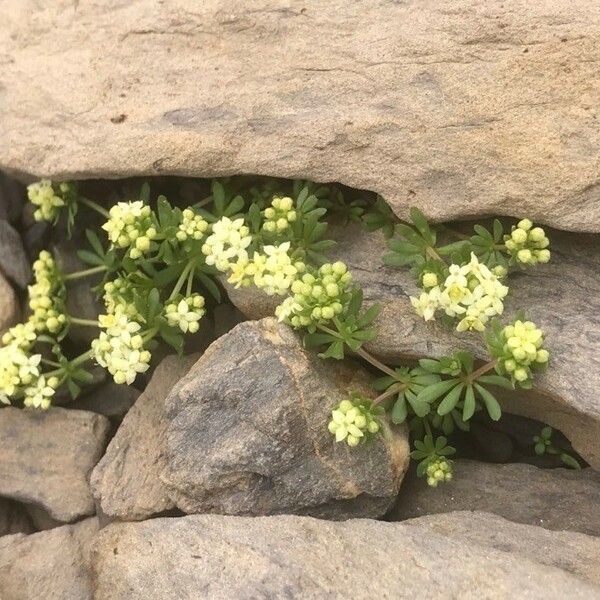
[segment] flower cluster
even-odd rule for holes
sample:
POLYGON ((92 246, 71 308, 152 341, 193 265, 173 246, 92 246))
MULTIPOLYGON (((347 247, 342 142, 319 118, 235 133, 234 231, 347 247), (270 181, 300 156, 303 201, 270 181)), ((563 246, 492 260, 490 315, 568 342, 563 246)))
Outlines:
POLYGON ((503 285, 497 276, 472 253, 470 263, 461 266, 454 264, 449 267, 447 276, 442 286, 437 285, 437 275, 433 273, 425 273, 423 277, 423 286, 431 288, 427 291, 423 291, 419 298, 411 297, 411 302, 418 315, 427 320, 433 320, 438 310, 443 310, 449 317, 457 317, 461 319, 456 327, 458 331, 472 330, 483 331, 487 322, 491 317, 502 314, 504 308, 503 301, 508 292, 508 287, 503 285))
POLYGON ((255 252, 251 259, 247 256, 240 256, 237 261, 231 265, 231 274, 228 281, 236 287, 254 285, 264 291, 269 295, 285 295, 300 273, 304 272, 305 266, 303 262, 299 261, 292 262, 290 255, 290 242, 286 242, 276 246, 272 245, 265 245, 260 252, 255 252))
POLYGON ((199 331, 199 322, 206 312, 204 308, 205 302, 204 297, 199 294, 193 294, 187 298, 183 298, 178 302, 173 302, 166 305, 165 310, 165 316, 170 326, 177 327, 184 333, 188 332, 193 333, 199 331))
POLYGON ((285 299, 283 303, 276 308, 276 315, 280 321, 285 321, 294 327, 298 328, 328 321, 341 314, 349 295, 348 291, 351 281, 351 277, 346 265, 339 261, 332 264, 328 263, 321 266, 316 273, 306 273, 292 283, 291 290, 293 295, 285 299))
POLYGON ((531 379, 531 369, 544 366, 549 361, 549 352, 543 348, 544 338, 543 331, 530 321, 517 320, 512 324, 507 326, 501 331, 504 339, 503 356, 499 358, 502 368, 515 380, 522 383, 531 379))
POLYGON ((365 441, 369 435, 375 434, 380 431, 381 426, 377 418, 379 411, 371 407, 369 401, 359 398, 354 401, 348 399, 341 401, 337 408, 332 411, 331 415, 331 419, 328 425, 329 432, 335 436, 336 443, 345 441, 350 447, 357 446, 361 441, 365 441))
POLYGON ((67 318, 64 313, 65 289, 62 277, 54 259, 49 252, 44 250, 40 252, 38 259, 33 263, 34 283, 28 287, 29 299, 29 306, 32 312, 29 320, 37 332, 48 331, 52 333, 57 333, 66 324, 67 318))
POLYGON ((17 344, 14 342, 0 348, 0 402, 6 404, 10 403, 8 397, 16 396, 27 387, 35 384, 40 375, 39 366, 41 359, 41 355, 37 354, 31 355, 17 344))
POLYGON ((248 259, 247 249, 252 241, 249 228, 244 223, 244 219, 240 218, 233 220, 227 217, 223 217, 212 225, 212 233, 206 240, 201 250, 206 257, 206 264, 213 265, 220 271, 227 272, 238 259, 248 259))
POLYGON ((38 408, 46 411, 51 406, 51 400, 55 393, 56 389, 59 385, 59 381, 58 377, 54 376, 47 378, 43 375, 41 375, 29 386, 24 389, 24 406, 31 408, 38 408))
POLYGON ((144 340, 140 332, 141 328, 140 324, 130 319, 121 310, 113 314, 99 315, 99 325, 106 330, 101 332, 98 338, 92 341, 91 348, 96 361, 110 372, 115 382, 119 384, 125 383, 132 384, 138 373, 143 373, 148 369, 151 356, 149 351, 144 349, 144 340))
POLYGON ((118 248, 124 249, 129 247, 129 256, 134 259, 139 258, 150 249, 151 241, 158 235, 153 223, 151 208, 141 201, 120 202, 110 208, 108 221, 102 227, 107 233, 109 240, 118 248))
POLYGON ((551 256, 548 247, 550 243, 543 228, 539 227, 534 227, 530 219, 523 219, 516 226, 512 228, 510 235, 505 235, 504 238, 506 248, 515 262, 522 265, 534 265, 538 263, 545 263, 549 262, 551 256))
POLYGON ((29 199, 37 208, 34 213, 34 219, 37 221, 55 221, 58 217, 61 208, 67 204, 66 199, 75 194, 75 187, 72 183, 64 182, 53 185, 50 180, 43 180, 29 185, 27 189, 29 199))
POLYGON ((188 208, 182 211, 182 220, 178 228, 176 235, 177 239, 182 242, 187 240, 187 239, 200 240, 208 230, 208 222, 201 216, 197 214, 191 209, 188 208))
POLYGON ((442 456, 439 456, 432 460, 428 465, 426 469, 427 481, 428 485, 432 487, 437 487, 439 483, 448 482, 453 478, 453 468, 452 461, 442 456))
POLYGON ((285 231, 289 228, 290 224, 296 220, 297 214, 293 207, 293 200, 289 197, 274 197, 270 206, 263 211, 265 221, 262 226, 263 230, 269 233, 280 233, 285 231))

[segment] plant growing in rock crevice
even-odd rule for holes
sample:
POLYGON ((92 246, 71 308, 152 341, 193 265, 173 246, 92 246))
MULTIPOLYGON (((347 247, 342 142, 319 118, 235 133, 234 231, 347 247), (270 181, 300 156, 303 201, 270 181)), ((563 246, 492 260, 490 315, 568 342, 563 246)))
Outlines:
POLYGON ((78 253, 91 267, 78 273, 62 274, 51 255, 44 250, 34 265, 35 282, 29 289, 31 317, 5 334, 0 354, 0 400, 23 400, 24 405, 47 409, 57 389, 65 385, 74 397, 91 377, 85 366, 93 360, 108 370, 116 382, 130 384, 149 367, 154 347, 161 340, 181 353, 185 334, 197 332, 208 308, 220 299, 220 276, 236 287, 255 286, 267 294, 285 297, 276 310, 277 318, 304 332, 305 346, 319 349, 322 358, 343 359, 349 350, 382 372, 372 385, 380 394, 373 399, 354 394, 333 408, 329 429, 336 441, 354 447, 381 433, 383 418, 395 424, 408 423, 414 443, 413 458, 419 461, 418 471, 433 487, 452 478, 452 449, 446 439, 455 429, 468 430, 472 415, 483 410, 495 421, 502 415, 493 388, 532 387, 534 372, 545 368, 549 359, 541 329, 520 315, 502 327, 499 321, 509 289, 506 283, 509 271, 549 261, 550 255, 545 231, 524 218, 507 233, 497 219, 490 230, 476 224, 474 235, 440 245, 443 227, 433 228, 416 208, 411 211, 412 224, 398 222, 380 197, 372 206, 358 198, 346 204, 337 188, 302 182, 269 181, 242 187, 237 180, 213 181, 210 196, 182 210, 160 195, 151 209, 149 186, 143 185, 139 199, 115 204, 109 211, 81 195, 77 184, 42 181, 29 187, 30 200, 38 206, 34 217, 56 223, 64 209, 69 230, 81 205, 99 212, 106 220, 102 228, 109 242, 104 244, 93 230, 86 233, 91 248, 78 253), (328 211, 346 220, 359 221, 369 230, 382 229, 390 241, 386 264, 411 269, 423 291, 411 301, 417 313, 426 320, 438 318, 461 331, 485 332, 489 361, 480 366, 467 350, 437 359, 421 359, 416 367, 387 366, 362 347, 377 336, 378 305, 363 308, 363 296, 343 262, 327 263, 327 253, 336 243, 326 238, 328 211), (95 322, 65 312, 65 296, 71 280, 94 275, 103 277, 97 288, 106 308, 95 322), (74 326, 92 326, 100 330, 90 349, 73 359, 65 356, 61 343, 74 326))

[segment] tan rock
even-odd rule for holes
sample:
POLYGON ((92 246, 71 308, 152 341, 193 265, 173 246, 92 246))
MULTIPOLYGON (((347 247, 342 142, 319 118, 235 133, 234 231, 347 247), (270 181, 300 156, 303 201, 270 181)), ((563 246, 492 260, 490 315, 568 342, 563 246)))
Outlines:
POLYGON ((0 139, 11 141, 0 146, 0 166, 18 173, 59 178, 114 177, 161 174, 214 175, 249 173, 332 181, 382 193, 401 217, 414 204, 436 219, 494 213, 527 216, 566 229, 600 231, 599 179, 597 158, 600 136, 596 113, 600 98, 597 64, 600 57, 600 6, 596 0, 525 2, 520 0, 388 2, 331 0, 304 5, 262 0, 253 3, 185 0, 169 2, 74 3, 64 0, 41 4, 32 0, 5 0, 0 38, 0 139), (68 80, 68 89, 55 83, 68 80))
POLYGON ((98 522, 96 518, 91 518, 72 525, 65 525, 52 530, 29 535, 17 534, 0 538, 0 589, 2 600, 38 600, 42 598, 66 600, 90 600, 94 597, 89 560, 90 543, 98 531, 98 522))
POLYGON ((177 599, 208 598, 218 600, 262 598, 357 599, 463 598, 467 600, 541 597, 554 600, 568 598, 597 599, 600 588, 589 581, 597 581, 599 540, 581 534, 548 532, 534 527, 517 525, 490 515, 479 514, 472 517, 476 531, 468 532, 470 515, 455 517, 453 525, 446 515, 440 517, 440 526, 430 519, 399 523, 388 523, 372 520, 354 520, 338 523, 293 516, 259 517, 250 518, 212 515, 196 515, 173 519, 154 519, 139 523, 112 524, 100 532, 92 552, 96 600, 177 599), (488 532, 482 531, 487 522, 488 532))
POLYGON ((8 329, 17 323, 19 319, 20 312, 15 292, 10 284, 0 272, 0 336, 8 329))
POLYGON ((469 510, 479 510, 495 514, 515 522, 538 526, 552 530, 573 530, 593 536, 600 536, 600 473, 591 469, 578 471, 563 469, 541 469, 525 464, 495 464, 460 459, 455 461, 455 476, 452 481, 437 488, 431 488, 411 470, 401 488, 397 504, 387 517, 392 520, 401 520, 435 514, 469 510))
POLYGON ((72 410, 55 407, 45 411, 20 409, 13 407, 7 407, 0 410, 0 439, 4 440, 4 447, 0 457, 0 495, 27 503, 36 503, 44 507, 53 519, 68 522, 96 512, 89 484, 89 475, 104 450, 110 422, 105 417, 91 412, 72 410))
POLYGON ((108 516, 128 520, 144 519, 154 514, 174 508, 175 504, 169 498, 165 487, 159 477, 166 465, 165 448, 165 431, 167 424, 164 405, 165 399, 174 384, 187 373, 198 357, 194 356, 181 357, 169 356, 160 363, 147 387, 126 415, 115 436, 111 441, 104 455, 92 473, 91 482, 94 494, 103 512, 108 516))
POLYGON ((313 352, 304 350, 300 338, 291 329, 272 318, 242 323, 213 343, 184 379, 173 388, 166 401, 168 423, 166 432, 168 463, 163 474, 170 496, 184 513, 209 512, 242 515, 293 513, 336 519, 344 519, 357 516, 376 517, 383 515, 393 504, 409 461, 407 433, 403 426, 354 449, 335 441, 327 428, 332 409, 352 391, 372 395, 368 375, 362 367, 351 362, 322 360, 313 352))

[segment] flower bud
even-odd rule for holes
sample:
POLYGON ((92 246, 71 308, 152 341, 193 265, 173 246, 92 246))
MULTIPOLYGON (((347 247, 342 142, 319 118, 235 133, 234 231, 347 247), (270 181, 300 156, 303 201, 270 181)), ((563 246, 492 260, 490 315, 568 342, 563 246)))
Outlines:
POLYGON ((520 228, 517 228, 512 231, 511 236, 512 240, 517 244, 524 244, 527 240, 528 235, 526 231, 525 230, 520 228))
POLYGON ((438 285, 438 279, 436 274, 432 272, 425 272, 422 279, 423 287, 429 288, 438 285))
POLYGON ((545 249, 540 249, 542 250, 538 250, 536 255, 537 259, 540 263, 548 263, 550 260, 551 255, 549 250, 545 249))
POLYGON ((522 219, 517 225, 518 228, 527 231, 531 229, 533 225, 532 221, 526 218, 527 219, 522 219))
POLYGON ((531 250, 530 250, 526 248, 519 250, 517 254, 517 260, 522 263, 526 264, 530 263, 532 258, 532 254, 531 250))

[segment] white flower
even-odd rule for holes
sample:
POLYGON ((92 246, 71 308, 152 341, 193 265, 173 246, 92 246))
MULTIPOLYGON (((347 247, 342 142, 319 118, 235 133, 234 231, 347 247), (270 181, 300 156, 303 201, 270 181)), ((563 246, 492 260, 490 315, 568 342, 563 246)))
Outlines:
POLYGON ((190 238, 196 240, 200 240, 204 235, 208 228, 208 223, 202 216, 195 214, 194 211, 188 208, 183 211, 182 216, 182 221, 179 226, 176 234, 177 240, 184 241, 190 238))
POLYGON ((189 332, 194 333, 198 331, 199 327, 199 322, 205 314, 204 306, 205 300, 200 294, 195 294, 187 298, 181 299, 179 303, 171 303, 165 307, 165 315, 170 326, 178 326, 183 333, 189 332))
POLYGON ((244 223, 243 217, 233 221, 227 217, 223 217, 213 225, 211 234, 203 245, 202 250, 206 257, 206 264, 213 265, 220 271, 225 272, 229 270, 232 264, 241 258, 247 258, 247 254, 246 249, 252 241, 249 229, 244 223))
POLYGON ((136 321, 131 321, 127 315, 119 312, 115 314, 100 315, 98 320, 101 327, 106 328, 91 345, 96 361, 111 373, 115 382, 119 384, 126 383, 130 385, 135 379, 138 373, 143 373, 148 369, 151 356, 149 352, 143 348, 144 338, 138 333, 142 327, 136 321))
POLYGON ((65 205, 65 201, 60 196, 56 194, 50 180, 43 180, 36 183, 30 184, 27 189, 29 200, 38 207, 34 214, 35 220, 40 221, 44 220, 49 221, 53 221, 58 215, 58 209, 65 205))
POLYGON ((8 397, 15 395, 22 386, 30 385, 39 375, 39 366, 41 359, 41 354, 30 355, 25 352, 17 344, 12 344, 0 348, 0 401, 6 404, 9 403, 8 397))
POLYGON ((24 406, 29 407, 38 408, 45 410, 49 408, 51 403, 51 399, 55 393, 55 389, 51 386, 49 381, 47 382, 45 376, 41 376, 29 387, 25 388, 24 406))
POLYGON ((440 306, 440 290, 439 286, 436 286, 427 292, 422 292, 419 298, 413 297, 410 298, 411 303, 418 315, 422 317, 426 321, 433 320, 436 311, 440 306))
POLYGON ((148 251, 151 242, 157 235, 156 229, 152 226, 151 209, 142 200, 131 202, 120 202, 109 209, 109 219, 102 227, 107 233, 109 240, 118 248, 130 248, 129 255, 134 259, 138 258, 148 251))

